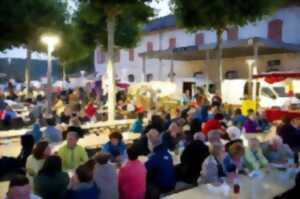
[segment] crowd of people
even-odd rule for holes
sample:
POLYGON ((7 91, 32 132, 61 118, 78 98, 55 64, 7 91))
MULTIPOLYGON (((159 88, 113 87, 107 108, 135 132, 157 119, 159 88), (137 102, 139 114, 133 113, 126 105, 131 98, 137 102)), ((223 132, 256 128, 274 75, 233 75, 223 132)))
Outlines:
MULTIPOLYGON (((272 164, 279 164, 288 167, 298 167, 298 154, 300 147, 300 128, 288 118, 284 118, 282 124, 278 126, 276 135, 270 140, 263 142, 254 137, 249 139, 247 144, 244 138, 246 134, 265 134, 272 126, 262 114, 249 109, 247 116, 242 115, 241 110, 225 111, 220 97, 216 96, 209 103, 202 91, 197 93, 193 99, 188 96, 184 97, 184 102, 173 116, 166 110, 156 110, 151 114, 151 118, 145 125, 144 120, 147 111, 140 111, 141 107, 136 107, 131 110, 137 118, 130 128, 131 132, 140 134, 140 138, 131 143, 125 143, 121 132, 110 132, 109 141, 105 144, 94 154, 88 154, 85 148, 78 144, 78 140, 85 134, 81 127, 82 122, 92 120, 96 117, 97 109, 95 104, 97 97, 92 95, 86 95, 79 90, 69 93, 62 92, 57 96, 53 108, 54 118, 43 118, 43 110, 32 113, 38 117, 29 133, 21 137, 23 149, 17 159, 18 165, 21 174, 16 176, 11 180, 7 194, 7 199, 35 199, 39 198, 48 199, 81 199, 85 198, 96 199, 154 199, 174 191, 178 182, 184 182, 192 186, 199 184, 211 184, 218 187, 224 183, 232 184, 238 175, 247 175, 256 170, 272 170, 272 164), (51 150, 53 145, 61 142, 66 138, 66 144, 62 146, 56 151, 51 150), (69 127, 62 130, 55 124, 68 123, 69 127), (43 119, 47 128, 43 132, 40 128, 43 119)), ((33 111, 44 104, 37 100, 33 111)), ((3 157, 0 161, 13 164, 9 158, 3 157)), ((298 190, 294 189, 288 193, 299 194, 298 190)), ((286 193, 277 198, 285 198, 286 193)), ((126 99, 122 99, 123 105, 126 104, 126 99)), ((299 186, 299 177, 297 177, 297 186, 299 186)))

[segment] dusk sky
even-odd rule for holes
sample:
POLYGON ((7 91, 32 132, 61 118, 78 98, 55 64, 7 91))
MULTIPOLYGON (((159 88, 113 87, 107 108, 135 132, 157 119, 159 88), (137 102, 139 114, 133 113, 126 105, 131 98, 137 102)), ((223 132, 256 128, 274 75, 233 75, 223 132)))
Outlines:
MULTIPOLYGON (((170 14, 169 5, 169 0, 161 0, 159 3, 155 2, 155 1, 150 4, 152 7, 156 9, 157 18, 158 17, 164 16, 170 14)), ((22 48, 16 48, 12 49, 9 49, 3 52, 0 52, 0 58, 26 58, 26 50, 22 48)), ((42 53, 43 54, 37 53, 33 53, 32 58, 35 59, 47 59, 47 55, 42 53)))

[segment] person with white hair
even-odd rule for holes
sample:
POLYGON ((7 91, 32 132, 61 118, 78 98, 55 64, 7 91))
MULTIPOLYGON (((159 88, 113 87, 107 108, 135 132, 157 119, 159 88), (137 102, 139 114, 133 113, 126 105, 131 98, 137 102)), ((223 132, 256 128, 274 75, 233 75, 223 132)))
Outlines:
POLYGON ((286 144, 285 143, 284 145, 282 140, 279 136, 275 136, 273 139, 262 145, 263 153, 264 155, 270 163, 285 164, 287 163, 294 158, 294 154, 290 147, 286 144))
POLYGON ((161 140, 163 145, 169 149, 167 150, 173 151, 175 150, 180 140, 180 135, 182 134, 182 130, 181 126, 179 126, 176 122, 172 122, 169 127, 168 130, 161 135, 161 140))
POLYGON ((221 143, 221 132, 218 130, 212 130, 208 132, 207 141, 208 139, 208 145, 213 145, 215 143, 221 143))
POLYGON ((229 138, 231 141, 235 140, 240 139, 241 135, 241 131, 238 127, 234 126, 229 126, 231 127, 228 127, 226 131, 227 131, 229 138))
POLYGON ((225 150, 224 146, 220 143, 214 143, 210 148, 210 154, 205 160, 203 163, 201 172, 201 176, 198 181, 200 184, 204 184, 211 183, 217 185, 222 184, 224 181, 225 176, 226 178, 225 168, 223 164, 223 162, 225 155, 225 150))

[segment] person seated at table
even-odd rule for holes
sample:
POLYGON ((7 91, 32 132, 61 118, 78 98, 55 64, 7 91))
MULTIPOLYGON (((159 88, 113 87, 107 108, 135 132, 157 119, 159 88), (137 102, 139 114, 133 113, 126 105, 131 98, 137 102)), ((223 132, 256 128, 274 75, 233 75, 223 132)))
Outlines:
POLYGON ((272 139, 272 140, 265 143, 263 143, 262 147, 264 156, 265 156, 270 163, 284 164, 288 163, 288 161, 293 159, 294 158, 294 154, 290 147, 286 144, 283 144, 283 143, 282 139, 278 136, 277 136, 272 139))
POLYGON ((246 133, 257 133, 262 131, 262 128, 259 126, 256 115, 253 109, 249 109, 248 111, 248 115, 243 127, 246 133))
POLYGON ((98 199, 117 199, 119 198, 118 185, 118 181, 116 167, 108 162, 110 158, 111 155, 107 153, 99 152, 94 156, 94 158, 96 162, 94 174, 94 181, 101 192, 101 194, 98 199))
POLYGON ((28 178, 25 177, 27 176, 20 175, 16 175, 10 180, 9 185, 8 191, 6 195, 5 199, 41 199, 40 197, 32 193, 28 178))
POLYGON ((294 126, 292 125, 290 117, 287 116, 282 119, 282 123, 277 129, 277 133, 282 139, 283 143, 289 145, 290 148, 295 151, 298 152, 300 151, 300 134, 294 126))
POLYGON ((268 160, 264 157, 260 144, 259 140, 256 138, 251 138, 249 141, 249 147, 246 148, 244 157, 245 163, 246 168, 251 171, 260 169, 265 168, 268 166, 268 160))
MULTIPOLYGON (((199 121, 199 123, 205 123, 208 119, 208 112, 209 106, 207 105, 203 105, 199 107, 192 113, 192 118, 199 121)), ((198 128, 197 130, 199 130, 198 128)))
POLYGON ((225 169, 223 163, 225 155, 225 150, 224 146, 220 143, 214 143, 214 144, 210 146, 210 154, 204 161, 202 165, 201 173, 200 177, 198 181, 201 185, 201 183, 207 184, 205 183, 210 183, 215 185, 219 185, 223 183, 226 176, 225 169))
POLYGON ((94 117, 96 115, 97 111, 94 105, 93 100, 94 99, 90 99, 84 110, 86 117, 88 117, 90 119, 94 117))
POLYGON ((242 129, 243 125, 244 127, 244 123, 245 123, 247 118, 243 115, 242 116, 242 112, 240 108, 239 108, 235 110, 233 116, 231 120, 234 126, 238 127, 240 129, 242 129))
POLYGON ((173 165, 173 160, 165 145, 162 144, 159 133, 155 130, 153 128, 151 134, 153 137, 148 141, 152 142, 150 144, 153 149, 153 153, 149 157, 148 161, 145 164, 147 171, 147 189, 146 198, 158 198, 160 194, 169 192, 173 190, 176 184, 176 180, 175 173, 173 165))
POLYGON ((258 111, 257 114, 257 119, 258 127, 259 125, 262 130, 262 132, 266 132, 266 131, 270 130, 271 127, 270 124, 267 119, 264 112, 259 113, 258 111))
POLYGON ((221 124, 219 120, 220 118, 217 116, 221 116, 217 114, 216 117, 218 117, 218 119, 214 118, 206 120, 208 121, 204 123, 202 131, 206 136, 208 136, 208 132, 212 131, 213 130, 221 130, 222 128, 221 124))
POLYGON ((163 129, 161 130, 166 131, 168 129, 172 122, 171 118, 171 114, 169 112, 163 111, 162 110, 161 117, 161 118, 163 122, 163 129))
POLYGON ((62 171, 62 162, 60 157, 55 155, 51 156, 49 156, 46 160, 43 166, 39 172, 37 176, 34 177, 34 192, 40 196, 44 199, 52 199, 56 198, 59 199, 63 199, 65 194, 66 193, 69 182, 69 178, 68 173, 62 171))
POLYGON ((243 140, 241 138, 241 131, 238 127, 234 126, 229 126, 231 127, 228 127, 226 131, 229 137, 229 143, 228 141, 225 145, 225 150, 228 151, 229 147, 233 144, 238 143, 243 144, 243 140))
POLYGON ((220 105, 216 104, 212 104, 208 112, 208 120, 213 119, 215 119, 215 115, 219 114, 220 112, 220 105))
POLYGON ((67 144, 63 146, 59 149, 58 154, 61 157, 62 161, 63 169, 66 170, 74 170, 76 167, 85 162, 88 160, 88 156, 86 151, 82 146, 78 145, 78 140, 79 138, 77 133, 72 131, 69 131, 67 135, 67 144))
POLYGON ((86 163, 81 165, 75 170, 75 175, 71 178, 69 188, 66 193, 66 195, 65 199, 97 199, 102 197, 98 196, 101 194, 99 189, 97 187, 93 180, 93 169, 89 164, 89 162, 86 163))
POLYGON ((119 173, 118 180, 120 199, 144 199, 145 194, 146 190, 146 169, 143 163, 138 160, 138 155, 135 149, 132 146, 127 149, 128 160, 120 169, 119 173), (134 187, 134 191, 131 190, 132 187, 134 187))
POLYGON ((298 172, 295 179, 295 183, 294 187, 283 193, 273 198, 276 199, 298 199, 300 195, 300 172, 298 172))
POLYGON ((245 149, 242 144, 238 143, 235 143, 229 147, 228 153, 225 157, 223 162, 226 173, 230 174, 234 174, 238 173, 245 174, 249 172, 245 166, 244 158, 245 150, 245 149))
POLYGON ((112 132, 109 136, 109 141, 104 145, 103 146, 101 151, 105 153, 109 153, 111 156, 111 161, 115 162, 119 162, 123 161, 126 157, 126 146, 123 140, 122 134, 118 132, 112 132))
POLYGON ((50 143, 57 143, 61 141, 62 141, 62 134, 55 126, 55 122, 54 118, 49 118, 45 121, 47 122, 47 127, 44 131, 43 136, 44 139, 50 143))
POLYGON ((205 138, 204 134, 200 133, 196 133, 194 136, 194 140, 186 146, 180 158, 180 164, 176 166, 176 173, 177 179, 178 179, 190 184, 196 184, 200 174, 201 170, 202 164, 207 156, 209 155, 209 151, 208 146, 204 143, 205 139, 205 138))
POLYGON ((214 144, 215 143, 221 143, 221 132, 218 130, 212 130, 208 133, 207 138, 207 142, 208 140, 207 145, 209 146, 214 144))
POLYGON ((72 115, 70 106, 66 106, 64 110, 61 114, 59 120, 60 118, 60 122, 65 124, 69 124, 72 115))
POLYGON ((34 124, 33 124, 32 128, 33 129, 26 134, 31 134, 33 136, 35 144, 36 143, 38 143, 42 138, 42 131, 41 131, 39 123, 38 122, 34 124))
POLYGON ((134 133, 142 133, 143 129, 143 123, 144 113, 142 112, 143 113, 138 113, 138 117, 133 123, 130 128, 130 131, 134 133))
POLYGON ((44 163, 47 158, 51 153, 51 150, 49 145, 48 142, 44 141, 42 141, 38 143, 37 144, 34 148, 32 153, 28 158, 26 164, 26 169, 27 177, 29 178, 31 186, 33 183, 33 178, 37 175, 39 171, 42 167, 44 163))
POLYGON ((152 115, 148 125, 144 129, 142 134, 144 134, 144 135, 150 131, 150 129, 156 129, 159 133, 163 132, 164 128, 164 120, 158 115, 152 115))
POLYGON ((161 135, 162 144, 166 146, 168 150, 173 151, 175 150, 180 140, 181 135, 182 131, 182 128, 176 123, 178 122, 172 122, 169 127, 168 130, 161 135))
POLYGON ((61 115, 62 111, 63 112, 65 108, 65 106, 64 102, 59 95, 57 95, 56 98, 55 102, 52 109, 55 114, 56 112, 56 115, 61 115))
POLYGON ((32 135, 30 134, 26 134, 21 136, 21 145, 22 147, 20 153, 17 158, 17 160, 19 164, 20 167, 25 167, 28 158, 32 153, 32 151, 34 147, 34 139, 32 135))

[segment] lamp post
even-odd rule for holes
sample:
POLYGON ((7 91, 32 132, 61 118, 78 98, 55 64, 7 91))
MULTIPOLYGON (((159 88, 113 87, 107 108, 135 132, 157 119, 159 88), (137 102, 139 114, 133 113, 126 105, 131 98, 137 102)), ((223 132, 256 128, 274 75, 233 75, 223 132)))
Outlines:
POLYGON ((47 108, 46 112, 47 116, 51 116, 52 114, 51 108, 52 104, 52 59, 52 53, 54 50, 55 46, 59 43, 59 39, 57 36, 53 35, 45 35, 41 37, 41 41, 46 45, 47 45, 48 60, 47 73, 47 86, 46 90, 47 94, 47 108))
POLYGON ((248 88, 248 93, 250 93, 251 86, 250 86, 252 82, 252 100, 256 100, 256 81, 253 81, 253 80, 252 76, 258 72, 254 71, 253 64, 254 66, 255 60, 256 59, 247 59, 246 61, 248 65, 249 69, 248 84, 249 85, 248 88))

